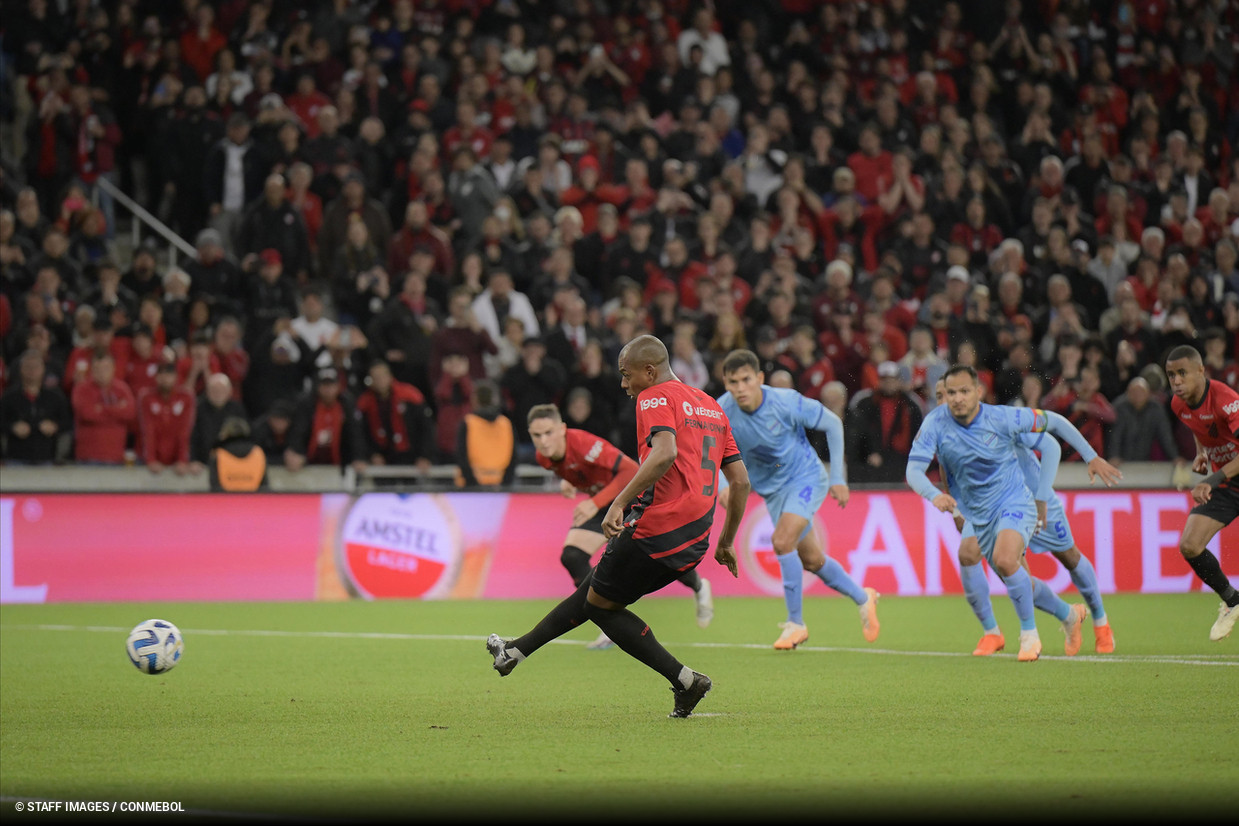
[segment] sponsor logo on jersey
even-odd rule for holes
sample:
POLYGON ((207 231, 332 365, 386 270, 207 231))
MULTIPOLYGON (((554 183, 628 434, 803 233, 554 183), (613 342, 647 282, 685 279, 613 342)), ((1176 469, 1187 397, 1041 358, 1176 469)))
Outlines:
MULTIPOLYGON (((691 409, 694 415, 717 419, 723 419, 723 414, 720 410, 716 410, 699 406, 691 409)), ((685 404, 686 414, 690 408, 690 405, 686 402, 685 404)))
POLYGON ((1239 411, 1239 400, 1236 400, 1225 406, 1222 409, 1225 414, 1229 415, 1233 414, 1237 411, 1239 411))
POLYGON ((658 407, 666 407, 669 401, 664 397, 645 399, 640 402, 640 410, 647 410, 658 407))
MULTIPOLYGON (((596 440, 584 457, 586 461, 591 462, 595 461, 599 456, 603 449, 603 444, 602 440, 596 440)), ((576 467, 574 464, 572 467, 576 467)))

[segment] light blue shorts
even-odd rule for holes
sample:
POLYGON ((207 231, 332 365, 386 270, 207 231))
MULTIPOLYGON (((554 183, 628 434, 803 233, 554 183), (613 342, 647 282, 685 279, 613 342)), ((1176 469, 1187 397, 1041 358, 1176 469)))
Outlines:
POLYGON ((764 497, 765 503, 772 525, 777 525, 780 517, 785 513, 791 513, 802 517, 809 523, 798 539, 797 544, 812 526, 814 517, 824 502, 829 490, 829 478, 825 473, 814 478, 804 477, 791 481, 772 494, 764 497))
POLYGON ((977 526, 967 523, 965 529, 971 528, 978 541, 983 556, 992 566, 992 556, 999 533, 1004 530, 1014 530, 1023 537, 1023 544, 1026 549, 1032 538, 1037 516, 1035 505, 1031 499, 1026 503, 1018 502, 1002 507, 998 516, 987 524, 977 526))
MULTIPOLYGON (((1045 527, 1027 542, 1028 550, 1035 553, 1052 553, 1070 550, 1076 544, 1060 498, 1056 494, 1047 504, 1047 519, 1045 527)), ((961 539, 978 535, 971 523, 966 522, 961 533, 961 539)))

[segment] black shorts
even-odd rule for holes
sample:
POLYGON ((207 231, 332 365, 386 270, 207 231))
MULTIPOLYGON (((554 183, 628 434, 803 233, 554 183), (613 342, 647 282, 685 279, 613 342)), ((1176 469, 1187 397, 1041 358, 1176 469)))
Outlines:
POLYGON ((1224 525, 1228 525, 1239 516, 1239 489, 1230 485, 1224 485, 1214 489, 1208 502, 1195 506, 1190 513, 1202 516, 1220 522, 1224 525))
MULTIPOLYGON (((633 528, 628 528, 609 541, 605 550, 593 570, 592 589, 601 596, 609 600, 626 605, 634 603, 643 596, 657 591, 684 576, 688 571, 674 569, 652 558, 632 539, 633 528)), ((696 544, 701 546, 701 556, 708 546, 709 538, 708 534, 696 544)))

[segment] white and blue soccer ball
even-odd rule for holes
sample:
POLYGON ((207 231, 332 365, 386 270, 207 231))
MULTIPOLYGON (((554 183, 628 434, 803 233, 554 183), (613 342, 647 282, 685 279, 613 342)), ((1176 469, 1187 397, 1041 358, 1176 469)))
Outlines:
POLYGON ((149 619, 137 625, 130 633, 126 642, 126 651, 133 665, 145 674, 160 674, 169 671, 180 661, 184 647, 182 635, 178 628, 170 622, 160 619, 149 619))

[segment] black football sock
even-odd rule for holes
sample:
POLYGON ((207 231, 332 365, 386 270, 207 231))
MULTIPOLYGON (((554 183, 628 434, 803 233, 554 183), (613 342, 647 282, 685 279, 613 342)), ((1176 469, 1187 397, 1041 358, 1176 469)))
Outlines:
POLYGON ((681 686, 680 676, 684 666, 657 641, 652 631, 644 621, 627 609, 608 610, 586 603, 586 614, 611 640, 625 652, 665 677, 674 686, 681 686))
POLYGON ((571 576, 574 584, 579 586, 591 569, 590 555, 580 548, 575 546, 568 545, 563 548, 561 555, 561 563, 571 576))
POLYGON ((1192 569, 1201 580, 1219 595, 1226 604, 1232 607, 1239 604, 1239 591, 1232 587, 1215 556, 1209 550, 1205 550, 1200 554, 1187 560, 1192 569))
POLYGON ((700 591, 702 579, 695 568, 679 577, 679 581, 695 592, 700 591))
POLYGON ((586 621, 586 596, 592 582, 592 571, 588 571, 584 580, 571 595, 557 605, 531 630, 523 636, 508 642, 505 649, 517 649, 525 658, 549 642, 561 636, 586 621))

